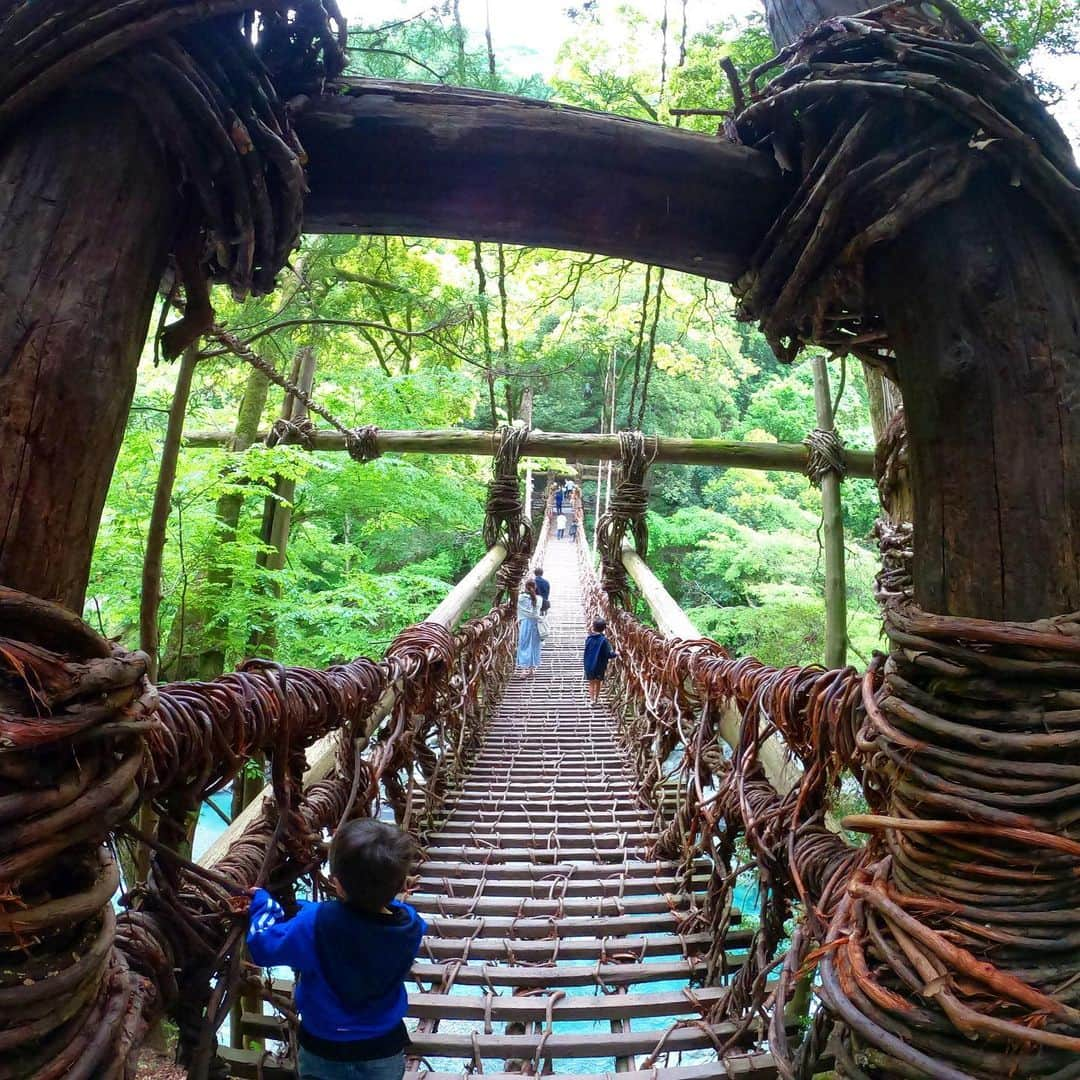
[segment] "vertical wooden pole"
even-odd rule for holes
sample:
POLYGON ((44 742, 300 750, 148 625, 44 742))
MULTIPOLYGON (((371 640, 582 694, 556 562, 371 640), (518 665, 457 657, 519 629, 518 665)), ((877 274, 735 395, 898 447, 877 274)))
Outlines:
MULTIPOLYGON (((824 661, 827 668, 844 667, 847 655, 847 622, 844 535, 840 487, 842 478, 830 470, 821 479, 822 516, 825 571, 825 593, 826 633, 824 661)), ((811 360, 813 372, 816 418, 819 429, 830 432, 835 430, 832 404, 827 366, 824 356, 816 356, 811 360)))
POLYGON ((147 535, 143 564, 140 603, 140 647, 149 657, 148 674, 153 681, 158 677, 160 634, 158 619, 161 598, 161 577, 168 522, 186 415, 195 368, 199 359, 198 347, 194 345, 185 350, 180 361, 176 384, 170 407, 147 535))
MULTIPOLYGON (((524 515, 526 520, 531 522, 532 518, 533 484, 533 468, 531 459, 526 459, 526 468, 524 502, 524 515)), ((520 412, 521 417, 525 424, 526 428, 531 428, 533 417, 533 409, 534 391, 532 387, 526 387, 522 393, 520 412)))

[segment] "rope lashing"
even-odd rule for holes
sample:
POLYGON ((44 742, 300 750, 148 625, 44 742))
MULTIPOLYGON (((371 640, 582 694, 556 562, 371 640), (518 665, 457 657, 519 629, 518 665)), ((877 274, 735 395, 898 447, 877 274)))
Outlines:
POLYGON ((524 513, 524 504, 517 466, 530 428, 523 426, 502 426, 497 433, 498 444, 493 457, 492 476, 488 486, 483 537, 485 545, 489 549, 499 543, 505 544, 507 554, 496 575, 500 598, 511 597, 516 594, 528 569, 532 544, 532 528, 524 513))
POLYGON ((345 444, 346 450, 351 458, 358 463, 369 463, 379 458, 382 454, 377 445, 378 428, 373 425, 365 425, 345 432, 345 444))
POLYGON ((0 1040, 27 1067, 16 1075, 35 1076, 37 1060, 61 1072, 72 1062, 115 1066, 127 1060, 155 1019, 167 1011, 179 1024, 181 1057, 200 1078, 212 1074, 216 1029, 242 988, 253 988, 240 962, 242 931, 237 895, 267 879, 280 891, 303 875, 316 875, 326 855, 321 837, 349 812, 369 813, 380 784, 397 810, 394 785, 415 760, 424 774, 425 812, 437 813, 448 788, 444 777, 460 772, 459 756, 474 751, 483 714, 475 702, 493 696, 512 663, 517 629, 512 611, 503 606, 451 633, 439 624, 422 624, 402 632, 378 664, 362 658, 321 672, 258 661, 210 683, 182 683, 156 689, 147 683, 143 655, 123 652, 59 606, 0 588, 0 992, 0 1040), (256 751, 268 754, 274 796, 211 872, 175 856, 190 809, 227 784, 256 751), (124 830, 140 799, 152 798, 161 819, 147 883, 132 891, 119 918, 111 910, 120 875, 107 840, 124 830), (306 748, 333 730, 342 731, 342 750, 328 779, 302 789, 306 748), (398 703, 362 759, 358 740, 376 705, 394 687, 398 703))
POLYGON ((301 416, 290 419, 280 418, 275 421, 267 435, 265 445, 271 448, 278 445, 298 445, 310 452, 313 448, 313 440, 317 430, 314 424, 309 418, 301 416))
POLYGON ((625 603, 629 596, 629 578, 622 562, 622 545, 628 529, 633 537, 636 552, 644 558, 647 554, 648 534, 646 515, 648 507, 648 491, 645 484, 647 471, 656 453, 656 439, 649 453, 649 439, 640 432, 619 432, 620 458, 610 502, 597 524, 597 547, 601 562, 603 587, 610 597, 620 603, 625 603))
POLYGON ((0 1038, 6 1063, 32 1059, 39 1053, 61 1073, 72 1051, 89 1072, 97 1065, 111 1066, 139 1031, 125 1019, 125 1007, 141 991, 141 978, 115 946, 115 920, 111 905, 120 877, 112 850, 103 843, 137 809, 144 766, 144 737, 152 727, 157 694, 146 678, 146 657, 106 641, 67 609, 0 586, 0 1038))
POLYGON ((843 449, 843 441, 835 431, 814 428, 803 441, 809 451, 806 472, 813 486, 820 487, 823 477, 832 473, 842 479, 846 471, 846 466, 843 449))
POLYGON ((0 133, 9 131, 59 90, 77 87, 81 91, 103 90, 130 99, 142 113, 188 199, 188 223, 176 240, 175 269, 187 292, 187 311, 162 337, 165 355, 176 356, 210 326, 212 316, 207 281, 227 282, 237 299, 272 291, 276 276, 299 241, 305 185, 303 152, 284 103, 295 95, 317 91, 326 79, 344 71, 348 29, 335 0, 177 0, 165 6, 156 0, 52 0, 18 6, 0 24, 0 133))
MULTIPOLYGON (((325 420, 344 437, 346 450, 354 461, 365 463, 375 460, 382 455, 377 446, 378 427, 371 425, 349 428, 294 381, 278 372, 273 366, 230 331, 216 325, 207 333, 239 358, 261 373, 271 382, 325 420)), ((268 435, 266 446, 298 444, 309 450, 313 449, 317 429, 309 418, 276 421, 268 435)))
POLYGON ((784 169, 795 173, 792 198, 733 287, 741 320, 758 321, 777 358, 790 362, 808 342, 856 355, 888 371, 892 362, 888 332, 882 313, 870 308, 864 289, 866 255, 877 245, 891 241, 935 208, 961 198, 976 175, 988 168, 1028 192, 1075 257, 1080 256, 1080 227, 1075 209, 1080 176, 1066 136, 1009 60, 946 0, 899 0, 856 16, 830 18, 751 73, 746 96, 751 103, 724 126, 729 139, 750 146, 769 146, 784 169), (763 90, 757 87, 758 78, 787 65, 763 90))
MULTIPOLYGON (((1080 870, 1079 809, 1080 741, 1071 718, 1080 692, 1080 615, 1024 624, 934 615, 911 603, 904 577, 911 525, 882 525, 885 566, 877 586, 892 650, 861 676, 854 669, 768 668, 750 657, 734 661, 710 640, 672 643, 611 604, 597 578, 586 575, 589 612, 605 615, 620 661, 612 680, 623 736, 648 791, 658 763, 680 747, 679 782, 659 789, 676 792, 675 819, 657 845, 667 858, 689 860, 707 851, 728 867, 742 832, 757 866, 761 902, 759 930, 717 1011, 749 1038, 769 994, 773 1013, 768 1043, 781 1077, 810 1077, 831 1034, 838 1077, 864 1080, 869 1060, 881 1076, 916 1075, 992 1080, 1005 1072, 1039 1079, 1069 1075, 1080 1051, 1080 923, 1075 904, 1075 879, 1080 870), (859 781, 872 813, 847 817, 841 824, 871 836, 866 848, 853 847, 825 827, 824 812, 847 772, 859 781), (822 1009, 801 1044, 780 1030, 800 973, 816 965, 821 975, 822 1009), (803 767, 802 780, 783 798, 763 776, 758 747, 775 731, 803 767), (743 717, 736 750, 726 760, 717 756, 719 718, 733 705, 743 717), (768 982, 786 938, 791 945, 774 991, 768 982), (794 934, 784 929, 797 901, 803 914, 794 934)), ((705 916, 716 941, 727 931, 729 880, 711 880, 705 916)), ((710 975, 720 975, 725 958, 720 949, 709 955, 710 975)))

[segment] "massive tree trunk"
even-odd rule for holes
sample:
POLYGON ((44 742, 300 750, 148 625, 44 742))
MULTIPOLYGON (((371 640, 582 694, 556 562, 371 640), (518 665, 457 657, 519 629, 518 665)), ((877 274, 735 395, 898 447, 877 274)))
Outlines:
POLYGON ((871 286, 891 329, 904 395, 915 506, 915 580, 917 601, 928 610, 996 619, 1032 620, 1080 609, 1080 408, 1080 284, 1056 237, 1027 196, 983 172, 964 199, 937 210, 904 234, 871 267, 871 286))
POLYGON ((176 197, 155 142, 134 106, 113 96, 83 91, 56 99, 3 141, 0 154, 0 395, 0 573, 2 583, 82 610, 97 528, 124 429, 156 287, 163 271, 176 197))
MULTIPOLYGON (((867 263, 869 301, 886 317, 905 403, 915 510, 915 600, 930 611, 995 619, 1031 620, 1080 609, 1080 392, 1080 283, 1045 216, 1023 191, 1009 185, 999 172, 983 170, 962 197, 928 214, 888 245, 872 250, 867 263)), ((866 6, 862 0, 766 0, 767 16, 778 48, 825 16, 856 13, 866 6)))

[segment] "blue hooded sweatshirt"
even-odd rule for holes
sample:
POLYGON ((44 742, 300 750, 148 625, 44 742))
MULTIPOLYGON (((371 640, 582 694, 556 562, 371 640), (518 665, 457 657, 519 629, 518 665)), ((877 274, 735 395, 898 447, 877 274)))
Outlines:
POLYGON ((616 656, 611 644, 603 633, 591 633, 586 640, 583 659, 585 678, 589 680, 604 679, 608 662, 616 656))
POLYGON ((296 916, 286 920, 282 907, 264 890, 258 889, 251 900, 247 945, 254 963, 266 967, 279 965, 291 967, 296 973, 295 1003, 301 1017, 302 1031, 329 1042, 352 1042, 377 1038, 399 1027, 407 1009, 405 983, 428 925, 410 904, 392 901, 388 913, 366 913, 339 901, 301 902, 296 916))

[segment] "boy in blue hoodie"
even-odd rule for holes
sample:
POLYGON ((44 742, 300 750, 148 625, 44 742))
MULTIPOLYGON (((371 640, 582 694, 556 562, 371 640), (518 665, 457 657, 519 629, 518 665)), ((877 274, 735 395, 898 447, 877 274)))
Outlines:
POLYGON ((247 944, 252 959, 260 966, 290 966, 296 974, 295 1004, 300 1015, 299 1070, 300 1080, 401 1080, 405 1066, 404 1049, 409 1040, 403 1021, 407 1006, 405 983, 427 926, 413 907, 394 898, 403 888, 414 857, 412 839, 394 826, 370 818, 348 822, 335 833, 330 852, 331 879, 339 898, 319 903, 301 902, 296 916, 287 920, 280 905, 263 889, 253 890, 247 944))
POLYGON ((593 632, 586 639, 583 661, 585 677, 587 681, 590 704, 597 705, 608 662, 617 656, 605 635, 606 621, 601 618, 596 618, 592 625, 593 632))

